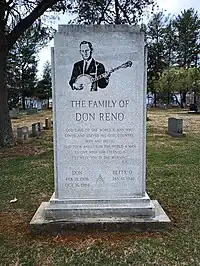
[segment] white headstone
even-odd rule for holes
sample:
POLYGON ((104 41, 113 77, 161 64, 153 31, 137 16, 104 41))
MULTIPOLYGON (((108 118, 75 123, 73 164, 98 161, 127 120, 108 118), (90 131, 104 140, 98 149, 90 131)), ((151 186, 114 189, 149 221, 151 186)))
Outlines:
MULTIPOLYGON (((60 25, 55 37, 54 47, 52 51, 53 108, 54 116, 54 166, 55 192, 49 203, 45 203, 41 208, 45 208, 45 219, 68 221, 72 218, 109 218, 134 217, 138 216, 150 217, 151 222, 155 214, 155 206, 146 193, 146 130, 145 126, 146 120, 146 57, 144 41, 144 33, 137 27, 124 25, 94 26, 60 25)), ((37 223, 36 217, 31 224, 37 223)))
MULTIPOLYGON (((60 26, 55 36, 54 58, 55 62, 54 115, 55 125, 54 129, 55 173, 55 197, 52 202, 76 202, 86 203, 98 200, 113 202, 118 201, 126 203, 140 199, 142 204, 147 202, 147 197, 145 189, 145 148, 146 144, 145 135, 145 112, 146 90, 145 81, 146 61, 144 45, 144 35, 139 28, 126 26, 98 26, 94 27, 72 26, 60 26), (90 78, 97 78, 106 71, 111 74, 107 80, 101 78, 96 82, 90 78), (89 65, 85 71, 85 62, 89 65)), ((149 214, 149 206, 153 215, 153 208, 148 201, 148 212, 144 211, 144 215, 149 214)))

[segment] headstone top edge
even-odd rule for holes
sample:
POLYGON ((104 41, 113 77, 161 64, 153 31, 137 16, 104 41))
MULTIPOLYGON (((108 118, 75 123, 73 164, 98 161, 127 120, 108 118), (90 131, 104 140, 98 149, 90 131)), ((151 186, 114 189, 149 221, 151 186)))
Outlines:
POLYGON ((125 25, 75 25, 59 24, 58 27, 58 31, 54 34, 65 33, 70 33, 73 31, 91 31, 91 29, 92 29, 98 32, 98 30, 105 30, 113 32, 128 32, 138 34, 144 34, 144 31, 139 27, 141 26, 125 25))

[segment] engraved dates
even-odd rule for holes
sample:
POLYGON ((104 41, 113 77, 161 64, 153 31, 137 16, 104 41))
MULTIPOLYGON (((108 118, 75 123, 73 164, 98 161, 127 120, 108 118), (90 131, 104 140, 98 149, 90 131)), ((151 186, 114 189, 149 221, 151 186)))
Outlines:
POLYGON ((133 171, 134 170, 112 170, 112 176, 113 174, 112 180, 115 181, 125 181, 134 180, 133 171))

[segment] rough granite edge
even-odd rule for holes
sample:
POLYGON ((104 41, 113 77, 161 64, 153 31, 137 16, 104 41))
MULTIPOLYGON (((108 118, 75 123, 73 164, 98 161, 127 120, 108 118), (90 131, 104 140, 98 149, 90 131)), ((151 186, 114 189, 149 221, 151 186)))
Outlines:
POLYGON ((115 32, 127 32, 132 33, 139 34, 143 33, 143 31, 139 26, 125 25, 71 25, 59 24, 58 27, 58 33, 62 33, 81 32, 86 32, 91 33, 91 29, 92 30, 96 32, 108 31, 115 32))

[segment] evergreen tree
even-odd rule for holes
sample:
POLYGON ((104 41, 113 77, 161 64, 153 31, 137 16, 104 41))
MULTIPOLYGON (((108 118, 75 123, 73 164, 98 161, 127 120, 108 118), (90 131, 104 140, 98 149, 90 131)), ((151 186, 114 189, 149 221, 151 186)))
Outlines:
POLYGON ((36 96, 40 99, 43 100, 48 100, 48 108, 49 106, 49 100, 52 96, 52 90, 51 73, 51 66, 49 62, 50 61, 46 61, 45 65, 44 63, 42 79, 38 81, 36 90, 35 95, 36 96))
MULTIPOLYGON (((169 18, 169 16, 164 17, 162 12, 154 15, 152 19, 147 26, 148 59, 148 87, 150 91, 156 94, 157 87, 156 86, 158 80, 163 71, 168 68, 174 66, 187 68, 194 67, 198 67, 199 58, 198 58, 200 47, 199 38, 200 30, 200 22, 198 14, 194 9, 190 9, 182 12, 175 18, 169 18)), ((181 108, 186 104, 186 94, 190 88, 188 87, 187 82, 185 83, 183 82, 181 86, 175 86, 180 94, 181 98, 181 108)), ((179 71, 179 75, 177 75, 177 69, 176 72, 176 77, 179 76, 180 77, 183 70, 179 71)), ((170 98, 170 89, 168 92, 168 98, 170 98)), ((166 70, 171 74, 173 73, 166 70)), ((156 96, 155 99, 156 102, 156 96)))
POLYGON ((8 78, 7 77, 8 90, 9 104, 12 108, 14 104, 18 105, 17 99, 22 98, 22 104, 24 110, 25 108, 25 97, 32 97, 34 93, 36 83, 37 65, 37 54, 40 49, 47 44, 47 43, 52 36, 52 31, 49 29, 39 24, 35 26, 31 26, 18 40, 14 46, 12 50, 10 50, 8 59, 9 63, 7 68, 8 78))
POLYGON ((176 18, 174 22, 175 29, 177 42, 176 43, 176 55, 177 53, 176 60, 177 64, 182 67, 186 67, 197 66, 198 60, 198 56, 200 48, 200 44, 199 40, 200 34, 200 21, 198 13, 193 9, 191 8, 192 9, 185 10, 179 15, 176 18))
POLYGON ((21 96, 23 109, 25 109, 25 98, 28 97, 32 97, 34 94, 35 89, 37 80, 37 63, 36 56, 34 55, 30 55, 30 57, 28 59, 27 57, 30 51, 23 51, 21 59, 23 62, 23 60, 27 62, 21 66, 20 69, 20 79, 19 83, 20 93, 21 96))
MULTIPOLYGON (((187 10, 185 10, 179 15, 175 18, 174 23, 176 38, 176 65, 187 68, 197 66, 198 62, 198 58, 200 47, 199 39, 200 33, 200 21, 198 13, 193 9, 191 8, 187 10)), ((186 105, 186 97, 187 89, 184 89, 180 91, 181 97, 181 107, 185 107, 183 106, 186 105)))
POLYGON ((18 106, 19 101, 20 97, 20 89, 19 85, 20 81, 20 75, 18 61, 18 56, 17 51, 16 49, 12 49, 9 53, 7 60, 7 68, 6 77, 7 81, 8 97, 8 101, 9 109, 11 109, 18 106))
POLYGON ((148 53, 148 57, 147 61, 148 65, 148 90, 154 93, 154 103, 156 106, 156 88, 154 87, 155 81, 159 79, 159 77, 160 73, 167 67, 165 48, 165 35, 166 19, 163 12, 159 12, 155 14, 154 14, 152 18, 149 22, 147 26, 146 33, 147 43, 148 53))
POLYGON ((176 54, 177 40, 175 36, 175 30, 173 20, 174 19, 169 17, 169 15, 166 19, 167 23, 164 29, 163 35, 164 47, 164 57, 165 63, 167 67, 174 66, 176 63, 176 58, 175 60, 176 54))

